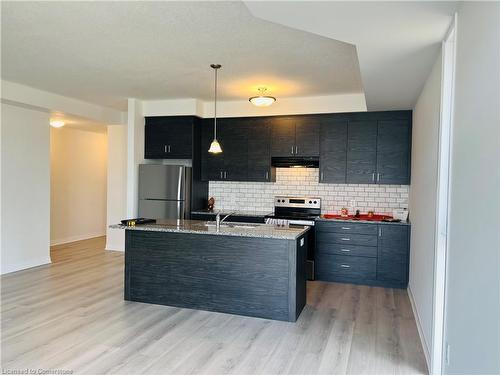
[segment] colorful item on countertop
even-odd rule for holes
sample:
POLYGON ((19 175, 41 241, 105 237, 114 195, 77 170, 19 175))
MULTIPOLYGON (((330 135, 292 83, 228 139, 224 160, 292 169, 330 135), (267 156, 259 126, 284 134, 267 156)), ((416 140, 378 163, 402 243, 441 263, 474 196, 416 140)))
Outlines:
POLYGON ((156 220, 154 219, 140 218, 135 218, 133 219, 127 219, 121 220, 121 224, 126 226, 129 227, 133 227, 137 225, 152 223, 156 223, 156 220))
POLYGON ((338 219, 349 220, 358 221, 356 220, 363 221, 395 221, 392 216, 388 215, 385 215, 373 214, 373 212, 371 216, 367 214, 359 214, 359 216, 354 215, 350 215, 344 216, 337 214, 325 214, 321 215, 321 218, 328 219, 338 219))
POLYGON ((349 212, 347 208, 345 208, 345 207, 341 209, 340 214, 341 217, 347 217, 349 216, 349 212))
POLYGON ((208 211, 213 211, 215 204, 215 199, 212 197, 211 196, 208 200, 208 206, 207 204, 208 211))
POLYGON ((374 216, 375 212, 374 214, 374 211, 368 211, 367 215, 369 216, 367 217, 371 217, 370 218, 374 216))

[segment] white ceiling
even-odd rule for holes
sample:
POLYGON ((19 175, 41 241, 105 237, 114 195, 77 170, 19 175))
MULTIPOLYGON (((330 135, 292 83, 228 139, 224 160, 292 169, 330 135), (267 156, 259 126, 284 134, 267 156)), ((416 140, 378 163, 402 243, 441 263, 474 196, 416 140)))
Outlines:
POLYGON ((210 63, 220 63, 224 66, 220 72, 220 96, 222 100, 241 100, 255 94, 260 85, 268 86, 270 94, 279 97, 309 96, 348 93, 362 93, 363 89, 355 46, 315 34, 294 29, 254 17, 242 2, 139 2, 1 2, 2 74, 3 79, 122 110, 126 109, 126 98, 153 99, 194 98, 210 100, 213 94, 213 72, 209 67, 210 63))
POLYGON ((299 1, 295 2, 291 1, 280 2, 274 1, 244 1, 252 13, 260 18, 280 24, 354 44, 356 45, 368 110, 404 109, 413 107, 437 56, 440 44, 451 22, 457 3, 449 1, 435 2, 430 1, 410 2, 375 2, 299 1))
POLYGON ((107 133, 107 125, 84 118, 78 116, 70 115, 59 112, 50 112, 50 121, 57 120, 61 120, 65 122, 65 126, 60 129, 71 129, 87 131, 98 133, 107 133))

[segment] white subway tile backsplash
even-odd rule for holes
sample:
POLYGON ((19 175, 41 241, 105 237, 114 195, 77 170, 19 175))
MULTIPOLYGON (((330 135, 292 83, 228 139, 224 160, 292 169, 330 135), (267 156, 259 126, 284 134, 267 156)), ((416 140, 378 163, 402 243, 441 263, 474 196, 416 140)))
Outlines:
POLYGON ((354 199, 357 208, 364 212, 371 210, 384 214, 390 214, 394 208, 408 208, 408 199, 409 185, 374 185, 352 184, 318 184, 318 169, 288 168, 278 168, 276 174, 276 182, 272 183, 235 182, 215 181, 209 183, 209 195, 214 197, 216 201, 216 208, 226 210, 255 210, 272 212, 274 205, 274 196, 280 195, 313 196, 322 198, 322 213, 338 213, 342 207, 347 207, 354 199))

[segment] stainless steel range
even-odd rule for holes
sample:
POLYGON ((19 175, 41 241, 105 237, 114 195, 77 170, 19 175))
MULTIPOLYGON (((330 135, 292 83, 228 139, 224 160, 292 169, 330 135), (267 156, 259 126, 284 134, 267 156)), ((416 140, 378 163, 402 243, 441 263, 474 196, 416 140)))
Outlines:
POLYGON ((305 225, 314 226, 315 219, 320 216, 321 210, 321 198, 313 197, 298 197, 276 196, 274 202, 274 214, 266 216, 266 222, 287 225, 305 225))
POLYGON ((315 245, 315 230, 314 232, 315 219, 319 217, 321 213, 321 198, 313 197, 298 197, 276 196, 274 202, 274 214, 266 216, 266 223, 287 226, 310 226, 311 228, 308 233, 308 237, 307 272, 309 280, 314 280, 314 267, 315 245))

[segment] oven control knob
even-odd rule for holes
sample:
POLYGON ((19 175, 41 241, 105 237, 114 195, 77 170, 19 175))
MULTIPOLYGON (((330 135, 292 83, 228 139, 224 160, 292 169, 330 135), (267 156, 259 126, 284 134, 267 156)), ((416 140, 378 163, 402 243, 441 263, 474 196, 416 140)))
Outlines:
POLYGON ((313 203, 311 202, 313 201, 309 201, 309 204, 313 203))
POLYGON ((285 200, 280 201, 283 203, 285 203, 285 200))
POLYGON ((317 204, 317 201, 314 201, 314 204, 317 204))

